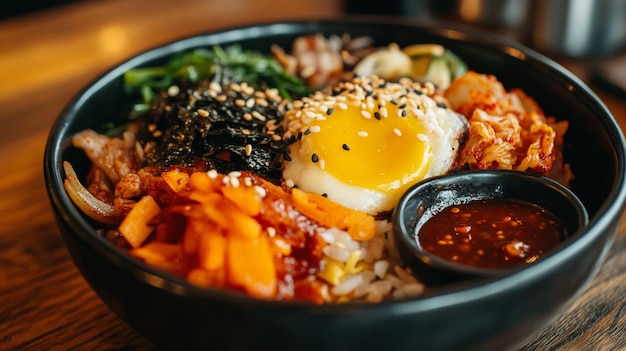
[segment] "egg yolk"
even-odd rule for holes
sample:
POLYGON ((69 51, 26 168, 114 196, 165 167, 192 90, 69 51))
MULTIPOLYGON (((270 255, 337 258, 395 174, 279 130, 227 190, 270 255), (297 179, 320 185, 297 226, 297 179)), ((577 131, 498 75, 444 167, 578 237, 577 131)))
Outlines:
POLYGON ((311 133, 302 138, 304 150, 313 162, 317 162, 325 171, 344 183, 364 188, 385 192, 406 188, 424 178, 429 168, 432 158, 432 149, 426 138, 426 129, 421 121, 411 113, 400 117, 397 105, 388 103, 385 108, 387 117, 383 116, 378 109, 371 110, 349 105, 347 109, 336 109, 324 120, 315 120, 309 127, 311 133))

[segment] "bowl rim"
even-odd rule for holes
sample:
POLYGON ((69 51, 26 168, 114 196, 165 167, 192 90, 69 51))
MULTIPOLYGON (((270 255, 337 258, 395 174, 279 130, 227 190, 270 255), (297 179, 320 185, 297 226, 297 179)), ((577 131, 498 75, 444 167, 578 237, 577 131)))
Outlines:
MULTIPOLYGON (((605 117, 601 121, 615 146, 618 161, 625 165, 626 143, 620 127, 609 110, 593 91, 576 76, 554 61, 523 45, 477 30, 449 24, 434 26, 428 23, 407 19, 389 18, 382 16, 352 16, 333 19, 264 22, 220 29, 183 37, 144 51, 110 68, 83 88, 71 99, 52 126, 45 146, 43 167, 47 193, 57 215, 79 240, 118 265, 123 265, 129 274, 152 286, 166 290, 172 294, 197 298, 216 299, 226 303, 234 303, 257 307, 313 309, 320 314, 342 314, 358 312, 378 313, 393 305, 399 316, 466 303, 514 289, 522 281, 531 281, 547 274, 549 267, 582 250, 602 233, 598 228, 609 227, 613 219, 621 215, 626 201, 626 167, 619 168, 608 195, 581 235, 560 249, 544 257, 542 263, 522 268, 504 276, 470 283, 439 288, 433 293, 428 293, 409 299, 383 301, 379 303, 354 302, 345 304, 326 304, 318 305, 300 301, 270 301, 251 298, 241 293, 196 287, 181 278, 145 264, 116 247, 99 235, 73 204, 63 189, 62 151, 67 142, 67 137, 63 138, 70 126, 70 121, 94 92, 121 75, 131 67, 189 48, 240 39, 261 38, 282 34, 289 35, 322 32, 332 27, 345 25, 398 26, 408 29, 427 32, 443 39, 465 40, 474 45, 487 45, 494 50, 522 61, 528 61, 546 71, 550 71, 566 83, 569 90, 584 95, 588 104, 605 117)), ((592 275, 588 277, 585 286, 589 284, 599 269, 599 264, 592 275)), ((609 250, 605 249, 603 260, 609 250)))

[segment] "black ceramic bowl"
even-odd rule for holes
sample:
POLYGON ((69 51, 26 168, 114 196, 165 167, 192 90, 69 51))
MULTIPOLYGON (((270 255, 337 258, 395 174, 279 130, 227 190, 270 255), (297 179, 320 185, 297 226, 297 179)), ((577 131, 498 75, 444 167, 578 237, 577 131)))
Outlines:
POLYGON ((44 167, 49 195, 62 234, 75 263, 88 282, 108 306, 131 326, 163 349, 266 350, 379 350, 383 349, 404 350, 504 350, 519 346, 552 321, 587 287, 599 268, 612 242, 626 195, 624 172, 626 168, 624 138, 609 111, 583 83, 560 66, 531 50, 484 35, 450 28, 430 27, 398 20, 350 20, 267 24, 229 30, 187 38, 141 54, 114 68, 92 83, 72 101, 53 126, 46 146, 44 167), (74 206, 63 188, 62 160, 69 160, 82 176, 89 165, 81 153, 71 148, 69 139, 71 135, 86 128, 93 128, 122 115, 129 103, 122 84, 122 74, 130 68, 162 62, 177 51, 203 46, 238 43, 249 49, 268 51, 272 43, 288 48, 295 37, 308 33, 369 35, 381 46, 393 41, 403 45, 418 43, 439 43, 453 50, 474 70, 496 75, 507 87, 519 87, 535 98, 548 114, 570 121, 565 156, 576 176, 572 186, 590 213, 590 225, 575 238, 537 264, 496 279, 455 285, 430 291, 418 298, 372 304, 313 305, 309 304, 262 301, 226 292, 196 288, 177 278, 139 262, 98 235, 95 225, 74 206))
MULTIPOLYGON (((435 254, 424 247, 421 243, 422 228, 427 221, 448 208, 475 201, 510 200, 540 208, 554 216, 563 227, 566 236, 561 238, 562 242, 550 249, 557 250, 559 246, 575 239, 588 223, 588 214, 583 204, 573 192, 566 187, 549 178, 534 174, 509 170, 472 170, 452 173, 427 179, 413 186, 403 195, 394 211, 393 218, 393 235, 397 248, 404 260, 413 270, 420 280, 435 285, 448 284, 465 279, 477 279, 512 274, 514 270, 523 268, 519 266, 486 267, 477 265, 470 265, 452 261, 435 254)), ((549 250, 539 257, 539 262, 549 250)))

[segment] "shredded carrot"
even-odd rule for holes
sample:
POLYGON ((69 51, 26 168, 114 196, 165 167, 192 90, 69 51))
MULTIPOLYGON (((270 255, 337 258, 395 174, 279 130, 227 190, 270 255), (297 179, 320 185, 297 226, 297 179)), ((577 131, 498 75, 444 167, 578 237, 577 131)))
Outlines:
POLYGON ((226 186, 221 188, 222 194, 234 204, 242 211, 246 214, 251 216, 255 216, 259 214, 261 206, 261 199, 258 195, 254 187, 248 187, 240 186, 236 187, 230 186, 226 186))
POLYGON ((162 177, 171 189, 177 193, 185 189, 189 180, 190 176, 189 174, 179 169, 172 169, 161 174, 162 177))
POLYGON ((207 232, 202 235, 199 244, 198 257, 200 266, 208 270, 213 270, 224 269, 226 258, 227 238, 218 232, 207 232))
POLYGON ((150 242, 141 247, 133 249, 131 253, 135 256, 142 259, 147 263, 154 266, 171 271, 175 271, 179 270, 184 260, 184 254, 181 249, 180 245, 162 243, 160 242, 150 242))
POLYGON ((307 216, 314 219, 324 226, 337 228, 347 231, 354 240, 368 240, 374 236, 376 228, 375 220, 371 215, 345 207, 332 201, 327 198, 317 194, 304 192, 296 188, 292 189, 292 197, 294 206, 302 213, 307 216))
POLYGON ((133 248, 139 247, 148 237, 155 228, 148 223, 160 213, 160 207, 150 195, 146 195, 137 202, 129 212, 120 225, 118 229, 122 235, 133 248))
POLYGON ((244 288, 246 292, 252 296, 260 298, 272 298, 276 295, 277 289, 277 275, 273 255, 267 237, 261 236, 254 239, 248 239, 237 236, 231 236, 228 241, 227 257, 228 263, 228 278, 230 283, 244 288))

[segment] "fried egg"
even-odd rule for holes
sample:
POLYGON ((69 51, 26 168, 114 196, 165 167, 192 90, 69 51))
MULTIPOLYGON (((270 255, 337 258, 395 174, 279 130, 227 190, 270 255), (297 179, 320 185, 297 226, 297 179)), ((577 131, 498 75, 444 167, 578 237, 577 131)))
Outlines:
POLYGON ((408 79, 402 79, 398 82, 388 82, 376 77, 368 78, 356 77, 352 81, 340 83, 329 93, 318 92, 293 104, 293 108, 285 114, 286 136, 291 142, 283 173, 286 184, 310 192, 321 194, 338 203, 347 207, 376 215, 392 210, 402 195, 409 187, 426 178, 446 173, 452 166, 468 127, 466 119, 435 100, 434 87, 430 84, 421 85, 408 79))

